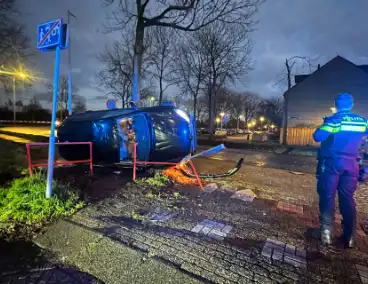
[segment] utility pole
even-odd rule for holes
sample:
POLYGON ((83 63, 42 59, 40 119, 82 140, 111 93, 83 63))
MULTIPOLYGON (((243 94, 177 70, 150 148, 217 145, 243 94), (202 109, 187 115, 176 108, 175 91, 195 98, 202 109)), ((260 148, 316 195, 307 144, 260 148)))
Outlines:
POLYGON ((16 124, 16 83, 15 81, 16 79, 14 75, 12 81, 13 85, 12 83, 13 95, 13 123, 16 124))
POLYGON ((72 69, 71 60, 71 38, 70 34, 71 30, 71 18, 72 16, 75 20, 76 18, 77 17, 68 10, 67 13, 68 18, 69 34, 68 58, 68 115, 70 116, 72 113, 72 82, 71 73, 72 69))

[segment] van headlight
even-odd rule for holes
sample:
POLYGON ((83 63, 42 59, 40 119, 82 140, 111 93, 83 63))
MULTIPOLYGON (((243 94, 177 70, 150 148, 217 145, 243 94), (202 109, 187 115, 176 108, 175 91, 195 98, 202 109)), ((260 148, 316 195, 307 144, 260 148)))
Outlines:
POLYGON ((189 123, 190 123, 190 119, 187 113, 186 113, 180 109, 175 109, 175 111, 178 115, 184 119, 189 123))

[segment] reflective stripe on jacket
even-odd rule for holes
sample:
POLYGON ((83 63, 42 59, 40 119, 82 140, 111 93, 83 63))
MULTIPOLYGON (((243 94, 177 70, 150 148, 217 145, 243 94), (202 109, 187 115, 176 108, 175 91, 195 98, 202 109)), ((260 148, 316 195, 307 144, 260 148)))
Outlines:
POLYGON ((321 145, 318 156, 320 158, 339 158, 356 159, 362 140, 362 138, 368 134, 368 128, 367 119, 356 114, 354 114, 349 111, 341 111, 329 117, 325 118, 323 125, 315 131, 314 136, 315 141, 321 142, 321 145))

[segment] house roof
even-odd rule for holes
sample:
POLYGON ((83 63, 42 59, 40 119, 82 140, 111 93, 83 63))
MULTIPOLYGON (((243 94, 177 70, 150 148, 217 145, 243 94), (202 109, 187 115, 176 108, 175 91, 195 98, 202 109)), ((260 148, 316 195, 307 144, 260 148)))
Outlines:
POLYGON ((361 69, 363 71, 368 74, 368 65, 357 65, 348 60, 343 57, 339 55, 329 61, 324 65, 310 74, 300 75, 296 75, 295 78, 295 85, 285 92, 284 95, 292 91, 296 88, 300 87, 300 85, 303 85, 311 77, 319 72, 323 69, 327 67, 331 62, 338 60, 343 60, 353 65, 357 68, 361 69))
POLYGON ((368 73, 368 65, 357 65, 357 67, 363 70, 368 73))

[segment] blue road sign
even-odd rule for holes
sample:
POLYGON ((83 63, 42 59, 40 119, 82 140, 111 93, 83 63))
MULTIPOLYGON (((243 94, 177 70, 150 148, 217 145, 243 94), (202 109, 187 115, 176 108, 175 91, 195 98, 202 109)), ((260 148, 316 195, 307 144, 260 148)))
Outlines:
POLYGON ((41 50, 47 50, 52 49, 63 44, 63 38, 64 40, 63 31, 63 26, 62 19, 58 19, 53 21, 52 21, 41 24, 38 27, 37 34, 38 32, 37 39, 37 48, 41 50))
POLYGON ((107 99, 106 105, 108 109, 114 109, 116 108, 116 104, 115 100, 109 99, 108 101, 107 99))

